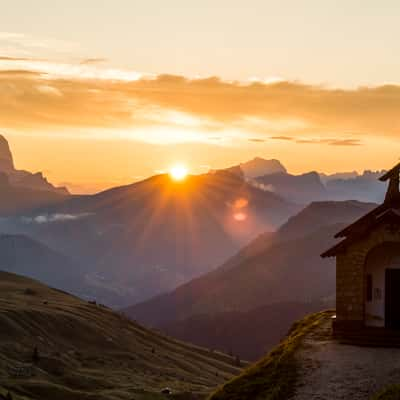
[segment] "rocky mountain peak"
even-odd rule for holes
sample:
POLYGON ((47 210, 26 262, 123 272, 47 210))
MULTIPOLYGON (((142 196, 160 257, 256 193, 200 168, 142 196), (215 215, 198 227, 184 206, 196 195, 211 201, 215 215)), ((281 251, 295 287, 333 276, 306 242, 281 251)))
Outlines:
POLYGON ((27 171, 15 169, 12 153, 7 139, 2 135, 0 135, 0 182, 3 186, 7 183, 15 187, 22 187, 37 190, 41 190, 53 192, 56 192, 63 195, 68 195, 69 193, 67 189, 63 187, 60 188, 53 185, 44 177, 42 172, 32 173, 27 171))
POLYGON ((274 174, 279 173, 287 173, 286 169, 279 160, 274 159, 268 160, 258 157, 257 157, 249 161, 241 164, 240 166, 246 177, 250 178, 254 178, 266 175, 274 174))
POLYGON ((14 171, 15 171, 13 159, 11 151, 8 142, 4 136, 0 135, 0 170, 1 172, 10 173, 14 171))

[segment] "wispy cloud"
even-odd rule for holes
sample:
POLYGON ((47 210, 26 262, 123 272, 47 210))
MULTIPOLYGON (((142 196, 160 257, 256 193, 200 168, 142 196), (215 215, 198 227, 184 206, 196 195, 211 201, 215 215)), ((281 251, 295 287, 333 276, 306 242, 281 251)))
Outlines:
MULTIPOLYGON (((279 81, 270 83, 258 82, 226 82, 216 77, 197 79, 167 75, 151 76, 128 70, 112 69, 102 65, 103 59, 89 59, 73 64, 52 62, 25 57, 11 57, 7 55, 0 58, 0 127, 16 129, 79 128, 103 130, 100 134, 134 138, 138 140, 165 142, 199 141, 220 142, 241 138, 257 144, 267 140, 279 140, 302 144, 314 144, 336 146, 360 146, 364 137, 382 135, 394 138, 400 137, 400 86, 388 85, 377 87, 362 87, 354 90, 334 89, 291 82, 279 81)), ((20 36, 11 36, 11 40, 21 40, 20 36)))
POLYGON ((271 139, 278 139, 282 140, 293 141, 299 144, 324 144, 334 146, 360 146, 364 143, 359 139, 355 139, 349 138, 350 139, 334 138, 306 138, 284 137, 282 138, 274 137, 271 139))
POLYGON ((54 214, 39 215, 32 217, 22 217, 22 221, 25 223, 45 224, 49 223, 64 222, 73 221, 88 217, 93 214, 89 213, 71 214, 65 214, 58 213, 54 214))
POLYGON ((266 140, 265 139, 257 138, 249 138, 248 141, 256 143, 264 143, 266 140))
POLYGON ((107 59, 103 58, 87 58, 80 61, 80 64, 86 65, 101 64, 107 62, 107 59))
POLYGON ((294 138, 289 136, 274 136, 270 137, 270 139, 277 140, 290 141, 294 140, 294 138))
POLYGON ((329 144, 335 146, 358 146, 362 145, 362 142, 360 140, 354 139, 338 139, 330 142, 329 144))
POLYGON ((45 51, 50 51, 55 54, 71 54, 79 48, 79 45, 73 42, 48 38, 42 38, 16 32, 0 32, 0 53, 5 54, 8 56, 17 58, 19 57, 32 56, 45 51))

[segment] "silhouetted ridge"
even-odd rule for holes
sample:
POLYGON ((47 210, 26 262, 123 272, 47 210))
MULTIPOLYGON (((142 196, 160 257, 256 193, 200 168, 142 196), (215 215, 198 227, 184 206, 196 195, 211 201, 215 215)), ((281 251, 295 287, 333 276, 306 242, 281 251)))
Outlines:
POLYGON ((16 187, 20 187, 35 190, 48 191, 63 195, 69 195, 68 190, 64 187, 56 187, 49 183, 41 172, 33 173, 27 171, 15 169, 12 152, 11 151, 8 142, 4 136, 0 135, 0 173, 5 173, 8 177, 10 184, 16 187))
POLYGON ((0 171, 3 172, 9 173, 14 171, 15 170, 14 165, 12 154, 8 143, 4 136, 0 135, 0 171))

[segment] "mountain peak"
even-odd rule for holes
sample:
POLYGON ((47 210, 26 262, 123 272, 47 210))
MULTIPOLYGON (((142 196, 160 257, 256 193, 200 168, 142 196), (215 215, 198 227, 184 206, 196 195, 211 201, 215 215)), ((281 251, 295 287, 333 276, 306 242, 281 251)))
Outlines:
POLYGON ((0 171, 8 173, 12 172, 15 170, 14 165, 12 154, 7 140, 6 139, 3 135, 0 135, 0 171))
POLYGON ((287 173, 286 169, 279 160, 273 159, 268 160, 260 157, 255 157, 255 158, 247 162, 240 164, 240 166, 246 177, 250 178, 254 178, 262 176, 267 175, 278 173, 287 173))
POLYGON ((0 134, 0 174, 5 175, 0 177, 0 184, 3 185, 9 184, 15 187, 22 187, 30 189, 55 192, 64 195, 68 195, 69 193, 65 187, 56 187, 47 181, 42 172, 33 173, 23 170, 19 170, 15 169, 12 152, 6 137, 0 134))

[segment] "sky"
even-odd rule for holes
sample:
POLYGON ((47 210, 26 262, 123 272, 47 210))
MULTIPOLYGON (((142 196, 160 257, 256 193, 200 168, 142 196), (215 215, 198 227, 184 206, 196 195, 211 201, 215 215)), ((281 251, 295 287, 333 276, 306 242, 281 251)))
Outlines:
POLYGON ((388 168, 398 160, 400 153, 400 26, 398 20, 400 5, 399 1, 343 0, 330 1, 208 0, 199 1, 183 0, 156 1, 114 0, 57 1, 49 0, 0 0, 0 132, 6 136, 12 147, 17 167, 45 173, 52 182, 68 185, 74 192, 91 192, 115 185, 128 183, 168 169, 176 163, 185 163, 194 174, 229 166, 256 157, 279 158, 293 174, 314 170, 326 172, 388 168))

